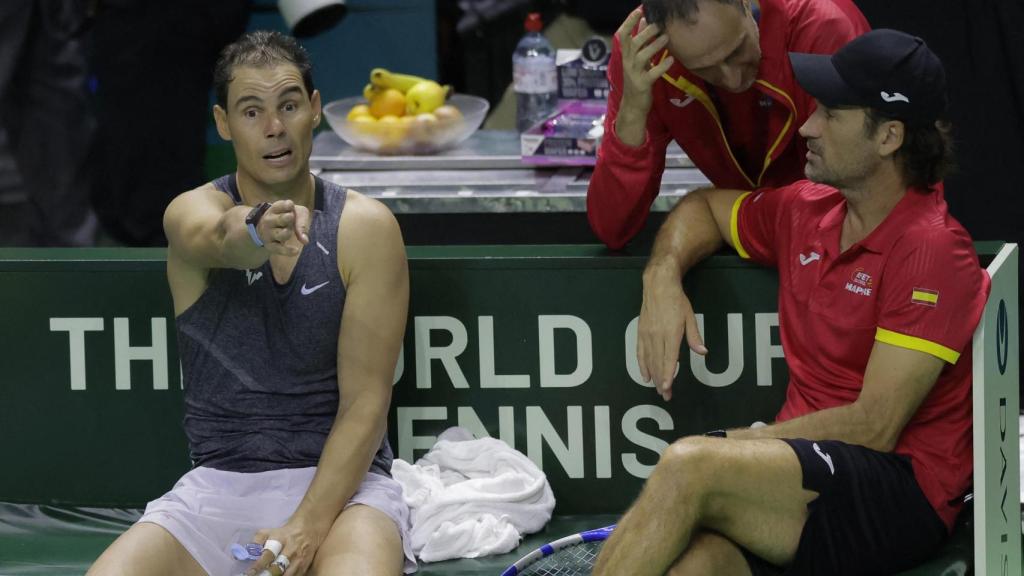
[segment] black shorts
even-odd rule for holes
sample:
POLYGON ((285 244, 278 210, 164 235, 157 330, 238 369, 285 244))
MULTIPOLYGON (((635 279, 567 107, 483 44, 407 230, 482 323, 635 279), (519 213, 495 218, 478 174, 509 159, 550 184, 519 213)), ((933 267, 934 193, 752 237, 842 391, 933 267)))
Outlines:
POLYGON ((947 528, 930 504, 917 483, 908 457, 835 441, 812 441, 801 439, 785 439, 797 454, 803 471, 803 488, 818 492, 820 496, 808 504, 809 515, 801 535, 794 561, 787 569, 777 567, 750 553, 745 553, 753 576, 784 575, 790 576, 835 575, 865 576, 891 574, 909 569, 922 563, 934 554, 948 536, 947 528))

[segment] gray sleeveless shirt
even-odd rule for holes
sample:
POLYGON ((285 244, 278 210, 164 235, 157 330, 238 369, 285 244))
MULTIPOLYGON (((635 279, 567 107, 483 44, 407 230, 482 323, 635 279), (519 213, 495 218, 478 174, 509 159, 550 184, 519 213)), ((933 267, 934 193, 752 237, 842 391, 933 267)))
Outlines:
MULTIPOLYGON (((337 232, 346 197, 345 189, 315 177, 315 198, 308 243, 302 250, 289 281, 280 285, 274 280, 269 261, 256 270, 210 269, 207 288, 198 300, 176 319, 179 353, 185 380, 185 428, 194 465, 238 472, 257 472, 277 469, 316 466, 337 413, 339 400, 337 352, 339 330, 346 292, 338 271, 337 232)), ((389 476, 392 453, 385 435, 369 469, 389 476)), ((214 187, 230 195, 236 204, 241 203, 234 174, 214 180, 214 187)))

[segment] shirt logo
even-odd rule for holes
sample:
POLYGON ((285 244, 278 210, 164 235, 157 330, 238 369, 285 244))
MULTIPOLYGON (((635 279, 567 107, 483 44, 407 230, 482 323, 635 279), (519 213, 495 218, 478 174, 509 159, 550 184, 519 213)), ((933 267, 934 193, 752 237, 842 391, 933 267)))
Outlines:
POLYGON ((881 91, 880 94, 881 97, 885 102, 890 103, 900 101, 910 104, 910 100, 904 95, 898 92, 895 92, 891 94, 885 91, 881 91))
POLYGON ((773 105, 773 101, 771 97, 766 95, 762 95, 759 99, 759 104, 760 108, 769 108, 773 105))
POLYGON ((684 100, 677 98, 670 98, 669 101, 670 103, 679 108, 683 108, 690 104, 694 100, 694 96, 689 96, 684 100))
POLYGON ((835 473, 835 468, 831 456, 820 449, 819 445, 815 442, 812 446, 814 450, 825 462, 828 466, 831 474, 834 475, 835 473))
POLYGON ((845 289, 855 294, 866 296, 871 296, 873 291, 872 286, 873 282, 872 277, 861 268, 857 268, 852 275, 851 281, 846 283, 845 289))
POLYGON ((254 272, 248 269, 245 271, 248 285, 251 286, 255 282, 261 278, 263 274, 259 271, 254 272))
POLYGON ((802 253, 799 254, 799 261, 802 266, 806 266, 811 263, 815 261, 820 260, 820 254, 812 250, 809 255, 806 256, 802 253))
POLYGON ((912 295, 911 302, 914 304, 918 304, 933 307, 937 306, 939 291, 916 287, 912 289, 912 295))
POLYGON ((305 284, 301 287, 301 294, 304 296, 311 294, 329 283, 329 281, 322 282, 323 283, 307 288, 305 284))

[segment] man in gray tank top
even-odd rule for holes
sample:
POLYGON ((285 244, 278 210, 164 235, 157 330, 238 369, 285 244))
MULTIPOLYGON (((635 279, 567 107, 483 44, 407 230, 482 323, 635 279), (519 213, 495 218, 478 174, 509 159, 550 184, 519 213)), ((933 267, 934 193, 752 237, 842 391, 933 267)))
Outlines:
POLYGON ((315 178, 308 170, 313 131, 321 119, 320 93, 313 88, 308 55, 293 39, 275 32, 254 32, 224 49, 214 75, 218 101, 213 111, 220 136, 233 142, 238 172, 178 196, 165 211, 164 224, 168 240, 168 279, 173 299, 185 385, 185 429, 194 466, 166 495, 149 503, 143 517, 103 553, 88 574, 306 574, 352 574, 393 575, 416 570, 408 538, 409 514, 399 485, 390 477, 391 451, 385 432, 394 370, 404 334, 408 302, 408 273, 402 236, 393 215, 380 202, 315 178))

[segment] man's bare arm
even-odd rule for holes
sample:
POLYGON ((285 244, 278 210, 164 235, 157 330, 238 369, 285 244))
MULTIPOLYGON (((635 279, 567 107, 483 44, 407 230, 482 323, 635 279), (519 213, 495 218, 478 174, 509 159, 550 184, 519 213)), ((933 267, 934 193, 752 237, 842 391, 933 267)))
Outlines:
POLYGON ((409 290, 406 254, 397 222, 385 206, 374 200, 350 191, 340 225, 337 251, 341 274, 347 288, 338 345, 338 378, 341 399, 338 412, 319 461, 316 474, 301 503, 286 525, 269 533, 269 537, 285 541, 285 554, 294 547, 298 550, 295 556, 288 554, 299 574, 312 561, 313 555, 341 511, 362 482, 385 433, 394 373, 405 330, 409 290))
POLYGON ((280 200, 273 203, 257 224, 257 232, 265 246, 259 247, 250 236, 245 220, 252 207, 234 204, 230 197, 209 184, 180 195, 174 199, 165 211, 164 226, 170 246, 180 258, 202 269, 221 268, 246 269, 257 268, 273 254, 296 256, 308 240, 309 210, 289 200, 280 200))
POLYGON ((181 314, 199 298, 205 289, 208 270, 215 268, 250 269, 258 268, 274 254, 295 255, 308 240, 309 211, 289 201, 276 201, 259 222, 257 232, 265 243, 264 247, 257 246, 249 234, 245 221, 252 207, 236 205, 228 195, 207 184, 200 188, 181 194, 170 203, 164 214, 164 230, 169 242, 167 260, 168 280, 174 304, 175 315, 181 314))
POLYGON ((666 219, 658 233, 651 256, 643 274, 644 291, 638 331, 638 362, 644 379, 655 383, 658 391, 667 401, 671 396, 671 387, 682 340, 685 335, 691 349, 700 354, 706 354, 691 304, 682 289, 682 278, 691 267, 720 248, 724 242, 731 246, 730 222, 732 207, 743 192, 734 190, 704 189, 689 193, 679 202, 666 219))
POLYGON ((944 366, 944 361, 929 354, 876 341, 867 365, 862 392, 853 404, 824 410, 762 428, 730 430, 727 435, 736 438, 804 438, 812 440, 838 440, 867 447, 884 452, 893 450, 906 424, 929 393, 944 366))

